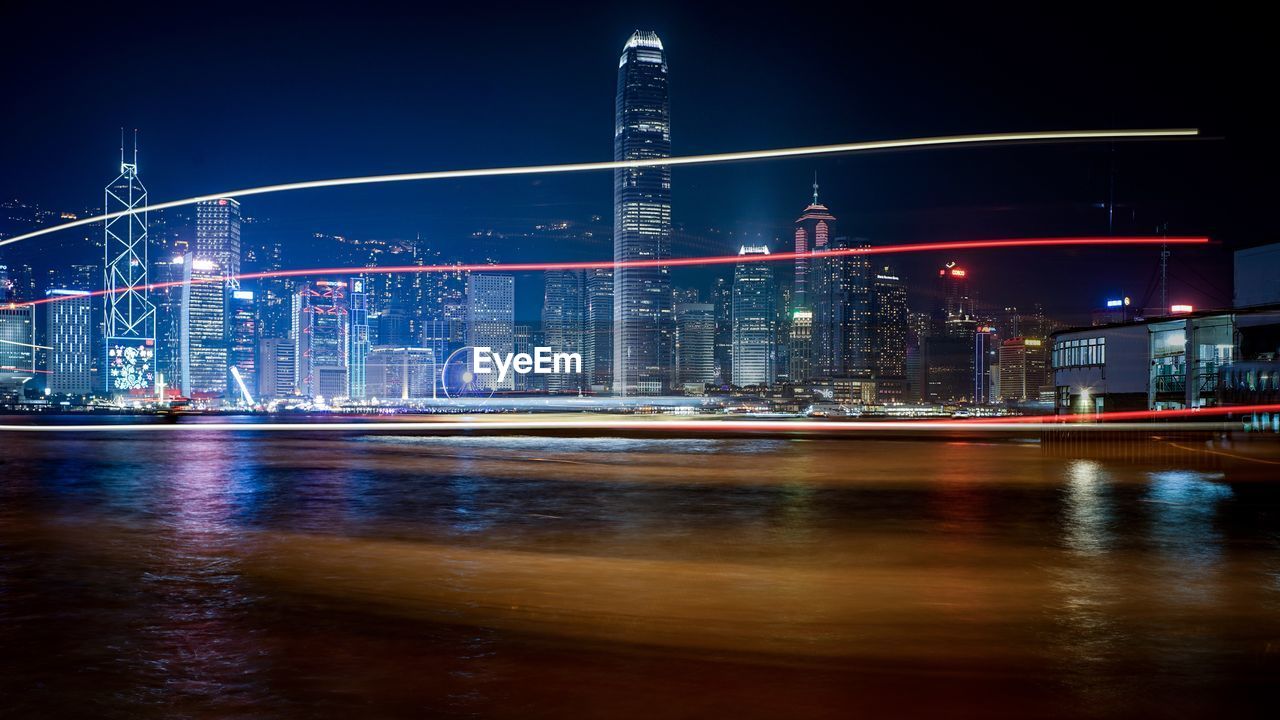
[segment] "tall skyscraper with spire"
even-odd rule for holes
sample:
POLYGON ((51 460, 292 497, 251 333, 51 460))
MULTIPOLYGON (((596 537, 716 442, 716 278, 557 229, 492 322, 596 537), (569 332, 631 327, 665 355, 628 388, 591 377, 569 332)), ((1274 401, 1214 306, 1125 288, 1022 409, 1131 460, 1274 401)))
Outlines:
POLYGON ((810 308, 812 290, 810 274, 810 259, 804 254, 825 249, 833 235, 836 218, 831 214, 827 207, 819 203, 816 172, 814 177, 812 202, 795 222, 795 276, 792 303, 795 308, 810 308))
MULTIPOLYGON (((614 265, 613 393, 624 396, 661 394, 667 390, 672 379, 673 336, 672 299, 669 270, 666 266, 637 268, 614 265)), ((619 62, 614 143, 614 160, 647 160, 671 157, 668 71, 663 44, 654 32, 636 30, 628 40, 619 62)), ((664 259, 670 256, 671 222, 670 167, 659 166, 616 170, 614 174, 614 263, 664 259)))
POLYGON ((156 310, 148 296, 148 234, 147 191, 138 178, 136 130, 132 163, 126 162, 122 131, 119 176, 104 188, 104 212, 109 215, 120 213, 104 222, 104 280, 105 392, 110 395, 147 394, 153 389, 155 380, 155 336, 156 310))

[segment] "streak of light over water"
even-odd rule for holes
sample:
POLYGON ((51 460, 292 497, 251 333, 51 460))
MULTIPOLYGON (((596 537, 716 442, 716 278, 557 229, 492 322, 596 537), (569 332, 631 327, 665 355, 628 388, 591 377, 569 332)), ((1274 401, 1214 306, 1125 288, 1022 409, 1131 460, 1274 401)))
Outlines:
POLYGON ((849 717, 856 712, 988 717, 1202 715, 1267 712, 1280 664, 1280 487, 1264 473, 1166 459, 1157 465, 1045 454, 1036 443, 747 438, 717 439, 400 436, 369 431, 344 434, 74 434, 0 437, 0 717, 324 717, 529 716, 849 717))

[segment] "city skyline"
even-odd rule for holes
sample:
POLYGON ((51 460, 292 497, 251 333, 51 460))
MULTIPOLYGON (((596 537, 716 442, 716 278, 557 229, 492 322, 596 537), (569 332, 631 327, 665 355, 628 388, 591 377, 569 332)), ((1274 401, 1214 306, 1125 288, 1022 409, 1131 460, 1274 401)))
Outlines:
MULTIPOLYGON (((294 396, 365 401, 367 360, 376 348, 421 348, 432 365, 433 387, 444 384, 443 364, 465 346, 520 352, 548 340, 559 350, 587 354, 586 378, 475 378, 481 391, 590 392, 624 397, 705 392, 713 386, 809 388, 815 398, 836 396, 860 403, 992 403, 1000 399, 998 353, 989 343, 1013 340, 1009 330, 1028 309, 988 295, 996 282, 981 280, 1006 262, 999 258, 975 260, 967 271, 948 261, 936 290, 912 280, 909 255, 881 267, 863 253, 911 247, 864 236, 866 224, 857 214, 842 223, 819 198, 819 172, 812 173, 812 199, 794 222, 794 241, 782 233, 726 233, 716 243, 738 241, 738 255, 771 256, 771 249, 794 249, 793 271, 758 262, 736 264, 722 293, 708 272, 672 274, 685 260, 672 247, 697 236, 673 224, 673 166, 702 160, 674 155, 667 47, 653 30, 636 29, 624 43, 617 68, 613 159, 626 165, 613 170, 613 225, 608 231, 598 214, 588 224, 551 220, 536 225, 527 238, 542 245, 596 247, 612 243, 611 292, 602 294, 604 277, 569 269, 499 275, 520 253, 507 242, 496 260, 458 265, 456 289, 444 293, 448 275, 430 281, 417 271, 384 277, 374 271, 390 253, 408 253, 413 267, 427 269, 428 260, 466 262, 465 252, 417 234, 412 241, 362 240, 313 233, 313 241, 352 245, 352 260, 369 247, 364 273, 342 280, 289 280, 294 252, 240 203, 271 204, 254 189, 237 197, 198 198, 192 206, 150 208, 139 176, 138 133, 134 131, 132 162, 126 162, 121 130, 121 175, 106 190, 106 219, 104 391, 108 396, 174 388, 185 397, 237 399, 241 403, 278 398, 281 377, 292 375, 294 396), (680 343, 675 306, 683 305, 686 340, 710 318, 713 340, 680 343), (181 265, 181 293, 149 282, 150 273, 172 277, 181 265), (292 342, 292 374, 280 370, 280 342, 292 342), (912 312, 933 317, 922 332, 910 333, 912 312), (276 271, 254 282, 241 263, 276 271), (602 328, 604 302, 611 302, 610 328, 602 328), (156 234, 157 262, 149 259, 151 232, 156 234), (160 313, 147 295, 159 289, 160 313), (702 295, 713 301, 692 315, 702 295), (957 305, 956 278, 966 288, 957 305), (705 378, 699 392, 689 376, 705 378), (680 356, 697 346, 699 357, 680 356), (541 289, 537 302, 523 300, 541 289)), ((1159 283, 1147 283, 1134 315, 1168 314, 1170 253, 1161 248, 1159 283), (1149 302, 1158 291, 1162 306, 1149 302)), ((1052 389, 1044 369, 1030 381, 1023 361, 1021 402, 1048 401, 1052 389)), ((1115 235, 1115 143, 1104 143, 1111 167, 1105 238, 1115 235)), ((1041 321, 1033 335, 1047 344, 1052 329, 1074 323, 1041 321)), ((32 292, 46 287, 43 275, 18 262, 14 267, 30 275, 32 292)), ((496 233, 472 231, 469 240, 484 249, 496 233)), ((14 283, 10 298, 39 302, 14 283)), ((1177 289, 1178 307, 1195 307, 1187 291, 1177 289)), ((1102 300, 1077 305, 1077 313, 1095 313, 1102 300)), ((1146 133, 1155 136, 1198 135, 1193 130, 1146 133)), ((402 393, 410 387, 408 365, 400 370, 402 393)), ((326 274, 358 272, 352 266, 326 274)))
MULTIPOLYGON (((608 158, 609 140, 598 129, 611 123, 615 108, 605 88, 615 82, 617 52, 635 27, 651 28, 666 40, 679 74, 672 88, 675 154, 869 138, 1022 128, 1194 126, 1226 141, 1180 144, 1175 150, 1127 145, 986 151, 675 170, 672 253, 680 255, 732 253, 743 242, 780 241, 817 170, 825 200, 850 220, 850 233, 880 243, 988 237, 1157 233, 1210 235, 1234 248, 1265 240, 1258 228, 1243 233, 1236 224, 1254 216, 1255 204, 1225 202, 1212 178, 1226 170, 1236 119, 1193 61, 1149 52, 1180 37, 1178 28, 1154 38, 1146 16, 1114 11, 1106 28, 1067 17, 1061 30, 1039 29, 1032 42, 999 21, 962 21, 953 33, 930 32, 916 64, 895 63, 889 40, 905 20, 889 11, 849 26, 850 42, 840 41, 839 14, 795 44, 799 29, 777 22, 768 29, 708 9, 681 13, 654 3, 639 17, 602 19, 597 12, 548 11, 575 46, 554 49, 503 25, 478 54, 464 49, 475 40, 466 26, 438 46, 393 54, 361 44, 327 44, 325 65, 380 68, 388 77, 428 67, 447 46, 477 63, 452 79, 427 73, 421 92, 388 94, 384 86, 355 83, 348 74, 328 74, 322 91, 305 75, 297 92, 345 100, 284 137, 277 122, 210 122, 141 98, 128 106, 87 87, 99 112, 58 129, 40 128, 44 157, 27 159, 34 148, 14 148, 22 187, 0 188, 0 196, 76 213, 93 206, 92 195, 68 190, 102 186, 100 166, 89 160, 115 151, 117 126, 141 129, 142 163, 157 200, 246 185, 256 179, 283 180, 414 169, 608 158), (1137 64, 1143 83, 1087 82, 1098 60, 1066 52, 1084 35, 1137 64), (835 88, 817 113, 784 113, 788 86, 749 80, 773 74, 835 88), (520 90, 502 96, 524 117, 555 119, 498 130, 486 116, 500 90, 528 84, 535 74, 557 90, 544 96, 520 90), (1038 72, 1053 81, 1054 93, 1001 93, 1038 72), (927 114, 895 94, 898 86, 934 100, 946 115, 927 114), (984 103, 960 103, 966 77, 982 78, 984 103), (996 38, 1021 48, 1019 67, 1006 67, 1000 44, 971 41, 996 38), (729 97, 756 98, 750 116, 708 110, 732 107, 729 97), (421 112, 424 102, 452 98, 450 113, 421 112), (348 118, 359 107, 379 107, 379 119, 348 118), (291 143, 305 141, 323 153, 299 153, 291 143), (730 56, 742 72, 722 72, 730 56), (1045 168, 1028 181, 1026 167, 1045 168), (947 52, 961 43, 975 52, 947 52), (758 52, 732 53, 750 43, 758 52)), ((611 193, 593 177, 540 180, 481 180, 421 191, 409 188, 255 200, 247 215, 297 256, 314 233, 405 241, 419 234, 453 250, 531 259, 546 255, 543 243, 528 237, 482 248, 470 232, 495 230, 511 236, 565 220, 582 227, 611 214, 611 193)), ((242 64, 274 58, 280 50, 261 41, 279 20, 260 16, 220 75, 235 76, 242 116, 271 119, 282 110, 277 74, 239 71, 242 64)), ((1124 278, 1155 266, 1151 254, 1121 253, 1118 268, 1090 268, 1087 257, 1031 258, 1023 265, 1032 275, 1061 271, 1079 277, 1079 296, 1140 295, 1146 284, 1124 278)), ((1226 258, 1197 252, 1173 257, 1193 305, 1226 305, 1226 258), (1201 281, 1188 266, 1196 266, 1215 283, 1201 281)), ((18 39, 12 53, 30 43, 92 47, 106 36, 70 20, 57 31, 18 39)), ((50 87, 67 86, 75 67, 51 63, 17 87, 36 106, 50 87)), ((147 46, 134 51, 178 96, 193 96, 209 86, 173 76, 159 49, 147 46)), ((1052 286, 1036 299, 1055 312, 1078 303, 1076 290, 1052 286)), ((556 247, 568 257, 602 257, 608 248, 578 237, 556 247)), ((136 32, 162 44, 173 41, 145 15, 131 20, 136 32)), ((299 37, 328 33, 322 14, 301 18, 299 37)), ((1000 303, 1027 304, 1026 291, 1011 283, 1000 303)), ((33 137, 23 120, 10 118, 11 136, 33 137)), ((908 260, 901 272, 918 277, 929 265, 908 260)), ((995 277, 1014 268, 996 259, 995 277)), ((383 20, 378 31, 399 35, 383 20)))

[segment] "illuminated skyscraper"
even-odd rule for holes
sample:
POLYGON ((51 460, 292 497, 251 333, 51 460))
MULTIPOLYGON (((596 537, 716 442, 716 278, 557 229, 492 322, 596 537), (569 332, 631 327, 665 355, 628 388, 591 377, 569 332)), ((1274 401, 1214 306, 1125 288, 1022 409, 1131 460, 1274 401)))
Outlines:
MULTIPOLYGON (((542 330, 545 342, 554 352, 581 353, 583 349, 583 331, 585 274, 579 270, 552 270, 545 273, 544 300, 542 315, 542 330)), ((583 389, 584 373, 554 373, 545 376, 548 393, 578 392, 583 389)))
POLYGON ((228 381, 228 366, 225 279, 225 274, 214 260, 197 258, 192 253, 184 257, 182 295, 180 359, 181 357, 181 389, 184 396, 222 397, 226 393, 228 381))
POLYGON ((976 321, 975 303, 970 291, 968 270, 954 262, 948 262, 938 271, 938 300, 935 313, 935 334, 954 335, 968 335, 973 329, 968 325, 976 321))
POLYGON ((349 350, 348 397, 357 400, 366 399, 366 359, 370 351, 370 332, 365 277, 352 277, 350 283, 349 306, 349 320, 350 324, 349 339, 350 346, 349 350))
POLYGON ((147 191, 138 178, 137 147, 135 139, 133 163, 126 163, 122 144, 119 176, 104 189, 104 209, 106 214, 123 213, 106 221, 104 228, 104 311, 105 360, 104 387, 109 395, 148 394, 153 390, 155 375, 155 308, 148 298, 148 235, 147 191))
POLYGON ((51 394, 78 396, 92 394, 91 365, 92 352, 91 317, 91 299, 87 290, 52 289, 48 291, 48 296, 58 300, 46 304, 47 329, 46 338, 50 348, 48 367, 47 388, 51 394))
MULTIPOLYGON (((732 324, 733 384, 740 386, 770 384, 775 378, 776 293, 771 266, 765 262, 744 262, 736 265, 733 289, 732 324)), ((768 254, 768 248, 763 246, 743 246, 738 255, 768 254)))
MULTIPOLYGON (((231 197, 200 202, 196 205, 195 238, 191 250, 198 259, 213 260, 226 276, 238 276, 241 272, 241 211, 239 202, 231 197)), ((233 288, 238 287, 238 281, 231 280, 228 285, 233 288)))
POLYGON ((970 271, 954 262, 947 262, 938 272, 938 291, 931 333, 925 342, 923 357, 925 369, 928 401, 942 403, 974 400, 976 369, 975 363, 977 322, 974 304, 969 285, 970 271))
POLYGON ((789 365, 788 372, 789 379, 794 382, 800 382, 813 377, 811 368, 812 352, 813 313, 811 309, 797 308, 790 313, 788 328, 788 343, 789 347, 788 360, 789 365))
POLYGON ((716 278, 712 293, 716 325, 715 358, 717 381, 722 384, 732 383, 732 321, 733 283, 731 279, 721 276, 716 278))
POLYGON ((266 400, 286 398, 297 394, 296 370, 297 372, 296 341, 289 338, 264 338, 259 342, 258 363, 258 389, 259 399, 266 400))
MULTIPOLYGON (((625 396, 662 394, 671 381, 672 335, 670 269, 662 266, 641 268, 614 267, 613 392, 625 396)), ((644 160, 671 156, 668 72, 663 45, 655 32, 638 30, 628 39, 619 62, 615 111, 614 160, 644 160)), ((666 259, 670 254, 671 222, 670 167, 647 167, 615 170, 614 177, 614 262, 666 259)))
POLYGON ((586 298, 583 351, 584 371, 587 375, 586 383, 590 388, 602 391, 609 389, 613 379, 613 319, 614 273, 612 269, 593 269, 587 271, 585 292, 586 298))
MULTIPOLYGON (((794 249, 797 254, 809 253, 826 249, 833 234, 836 219, 825 206, 818 202, 818 186, 816 175, 813 186, 813 201, 795 222, 795 242, 794 249)), ((811 297, 810 258, 800 255, 795 260, 795 275, 792 302, 794 307, 804 308, 811 307, 811 297)))
POLYGON ((903 402, 907 393, 907 371, 906 367, 908 322, 907 294, 905 284, 892 268, 882 265, 873 273, 871 299, 872 306, 870 334, 871 340, 871 370, 877 382, 877 396, 881 402, 903 402))
POLYGON ((227 299, 227 357, 228 371, 226 397, 252 404, 252 390, 257 384, 256 346, 258 339, 258 317, 255 293, 247 289, 236 289, 231 291, 227 299), (239 386, 242 381, 245 387, 239 386))
MULTIPOLYGON (((473 273, 467 277, 467 319, 466 323, 467 345, 473 347, 489 347, 493 353, 509 354, 514 352, 515 340, 514 301, 514 277, 510 275, 486 273, 473 273)), ((493 390, 512 390, 516 386, 511 372, 499 383, 497 373, 479 374, 475 380, 477 387, 493 390)))
POLYGON ((296 295, 296 354, 298 391, 303 396, 328 400, 346 396, 348 389, 348 310, 345 300, 346 282, 318 281, 302 287, 296 295))
POLYGON ((157 288, 153 291, 152 298, 156 308, 156 361, 157 385, 163 385, 165 392, 180 391, 183 363, 182 325, 183 321, 183 302, 185 290, 183 286, 186 255, 182 254, 157 261, 153 264, 151 276, 154 283, 161 285, 172 283, 176 284, 157 288))
POLYGON ((35 305, 0 305, 0 402, 20 402, 24 394, 24 386, 35 377, 35 305))
POLYGON ((999 371, 992 372, 993 366, 997 368, 1000 360, 999 337, 995 327, 988 325, 981 325, 976 328, 974 338, 973 383, 972 402, 979 404, 986 404, 994 401, 993 384, 998 383, 999 371))
POLYGON ((716 331, 715 306, 711 303, 683 303, 675 305, 677 380, 681 386, 695 386, 701 393, 701 386, 716 382, 716 372, 714 356, 716 331))
MULTIPOLYGON (((813 258, 810 269, 811 286, 808 299, 814 310, 811 371, 814 377, 865 377, 871 374, 872 356, 871 321, 872 316, 870 267, 869 256, 859 254, 813 258)), ((827 243, 828 249, 846 249, 870 246, 866 242, 858 239, 834 238, 827 243)))
POLYGON ((1035 400, 1039 398, 1040 388, 1048 384, 1048 354, 1046 341, 1038 338, 1029 338, 1017 337, 1005 340, 1001 345, 999 351, 999 368, 1000 394, 1002 398, 1017 401, 1035 400))

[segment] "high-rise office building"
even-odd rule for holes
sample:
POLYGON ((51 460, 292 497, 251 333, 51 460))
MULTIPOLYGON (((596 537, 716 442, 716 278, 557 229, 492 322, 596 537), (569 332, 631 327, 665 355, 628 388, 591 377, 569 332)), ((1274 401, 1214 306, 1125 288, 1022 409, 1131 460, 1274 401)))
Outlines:
POLYGON ((935 327, 932 334, 953 335, 968 335, 972 330, 970 324, 976 322, 976 304, 970 289, 969 270, 952 261, 945 264, 938 272, 938 284, 937 303, 935 307, 935 327))
POLYGON ((938 271, 937 300, 935 305, 930 333, 925 342, 924 361, 927 388, 926 399, 939 403, 970 401, 983 402, 985 398, 975 398, 975 346, 978 324, 974 299, 970 287, 970 270, 953 261, 947 263, 938 271))
POLYGON ((813 311, 806 308, 797 308, 792 310, 788 319, 788 360, 789 364, 788 377, 792 382, 801 382, 813 377, 811 362, 812 357, 813 311))
POLYGON ((733 283, 730 278, 719 276, 715 280, 712 292, 712 300, 714 307, 716 326, 715 351, 715 362, 718 382, 722 384, 732 384, 732 329, 733 283))
MULTIPOLYGON (((614 393, 625 396, 661 394, 669 386, 672 339, 670 270, 666 267, 614 267, 614 393)), ((614 160, 653 160, 671 156, 668 71, 663 44, 654 32, 637 30, 628 40, 619 62, 615 111, 614 160)), ((668 165, 615 170, 614 177, 614 262, 662 260, 669 257, 671 232, 671 171, 668 165)))
POLYGON ((354 400, 362 400, 366 398, 366 359, 370 352, 370 331, 366 279, 362 277, 354 277, 350 279, 349 308, 349 349, 348 397, 354 400))
POLYGON ((188 254, 184 259, 182 298, 180 358, 182 362, 181 381, 182 394, 188 397, 201 396, 207 397, 222 396, 226 393, 228 378, 227 327, 226 316, 227 302, 225 274, 215 261, 188 254))
POLYGON ((160 286, 154 289, 151 296, 156 308, 156 338, 155 361, 158 385, 165 393, 181 391, 183 360, 183 344, 182 337, 185 254, 158 260, 153 264, 151 275, 154 283, 160 286))
POLYGON ((379 400, 421 400, 436 397, 437 390, 433 383, 435 379, 436 361, 431 349, 415 347, 377 347, 370 350, 366 359, 366 395, 379 400))
MULTIPOLYGON (((732 343, 733 365, 733 384, 740 386, 767 384, 773 382, 775 374, 776 293, 772 269, 767 262, 743 262, 736 265, 733 289, 733 332, 732 343)), ((742 246, 738 255, 767 255, 769 251, 766 246, 742 246)))
POLYGON ((298 391, 303 396, 328 400, 345 396, 348 391, 348 309, 345 300, 347 283, 333 281, 317 281, 301 288, 296 297, 296 354, 298 391))
POLYGON ((882 265, 875 272, 872 281, 871 347, 872 355, 871 368, 877 383, 877 395, 880 402, 893 403, 903 402, 906 397, 908 384, 906 367, 908 323, 907 292, 905 284, 892 268, 882 265))
MULTIPOLYGON (((515 334, 514 307, 514 277, 510 275, 487 273, 471 273, 467 279, 467 318, 466 323, 467 345, 473 348, 487 347, 494 353, 509 354, 514 352, 515 334)), ((489 390, 515 390, 514 378, 510 372, 500 383, 496 372, 476 376, 475 381, 477 388, 489 390)))
POLYGON ((795 222, 795 273, 792 300, 793 307, 809 308, 812 301, 809 295, 811 288, 810 276, 809 272, 811 260, 806 254, 826 249, 834 233, 836 218, 830 213, 829 209, 818 202, 818 183, 815 175, 812 202, 795 222))
POLYGON ((120 173, 104 190, 104 210, 108 215, 121 214, 104 221, 104 346, 105 356, 103 378, 105 391, 111 395, 146 395, 153 391, 155 380, 155 308, 148 297, 148 232, 147 191, 138 178, 137 148, 135 139, 133 162, 126 164, 122 142, 120 173))
POLYGON ((995 327, 990 325, 980 325, 975 329, 973 366, 974 370, 972 399, 975 404, 987 404, 993 401, 993 385, 998 382, 998 369, 993 377, 992 366, 998 367, 1000 358, 1000 339, 995 327))
POLYGON ((613 378, 613 305, 614 283, 612 269, 597 268, 587 271, 585 291, 585 324, 583 338, 583 368, 587 375, 586 384, 592 389, 598 392, 606 391, 611 385, 613 378))
POLYGON ((33 379, 36 373, 35 305, 0 305, 0 402, 20 402, 25 394, 25 385, 33 379))
POLYGON ((407 346, 410 340, 409 323, 409 318, 404 308, 394 304, 380 313, 377 320, 377 339, 379 345, 392 346, 407 346))
MULTIPOLYGON (((581 270, 552 270, 545 273, 542 330, 545 343, 555 352, 582 354, 584 335, 583 331, 585 276, 581 270)), ((554 373, 544 376, 548 392, 554 393, 577 392, 583 389, 584 373, 554 373)))
POLYGON ((253 400, 252 389, 256 387, 257 368, 258 316, 254 291, 242 288, 231 290, 227 300, 227 361, 226 396, 251 405, 253 400))
POLYGON ((677 381, 681 387, 701 389, 704 385, 716 382, 715 351, 716 326, 715 306, 711 303, 682 303, 675 305, 677 381))
POLYGON ((195 233, 191 251, 198 259, 211 260, 230 279, 228 284, 232 287, 238 287, 238 281, 232 279, 241 273, 241 212, 239 202, 231 197, 199 202, 195 207, 195 233))
MULTIPOLYGON (((872 336, 871 267, 866 254, 851 254, 813 258, 810 269, 811 289, 809 294, 814 313, 811 371, 815 377, 866 377, 872 373, 872 336)), ((850 249, 870 246, 865 241, 840 237, 828 241, 827 249, 850 249)))
POLYGON ((294 338, 263 338, 258 345, 258 378, 257 389, 260 400, 277 400, 297 395, 297 347, 294 338))
POLYGON ((46 304, 46 316, 47 322, 46 341, 49 345, 47 388, 52 395, 84 396, 92 393, 92 319, 91 298, 88 290, 52 289, 47 292, 48 297, 58 300, 46 304))
POLYGON ((1040 388, 1048 384, 1048 350, 1046 341, 1038 338, 1015 337, 1005 340, 999 347, 999 370, 1000 394, 1003 399, 1019 401, 1035 400, 1039 398, 1040 388))

